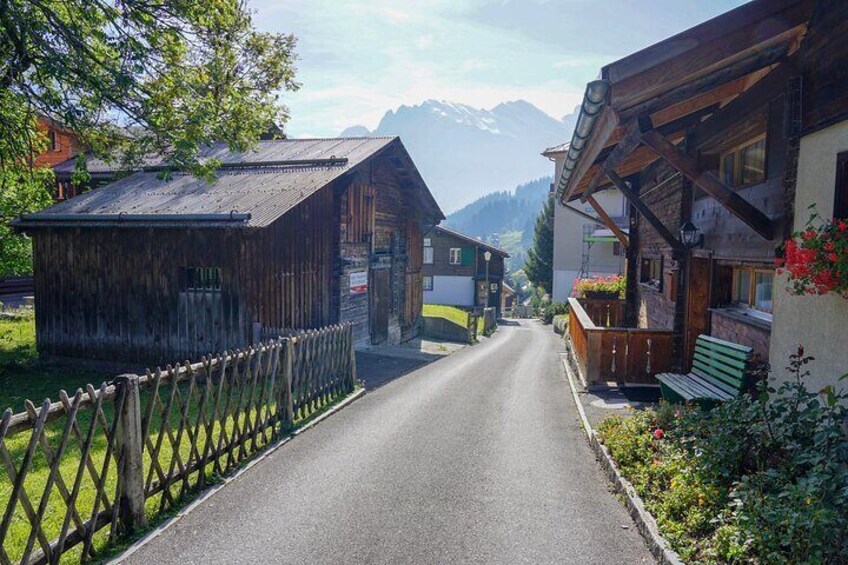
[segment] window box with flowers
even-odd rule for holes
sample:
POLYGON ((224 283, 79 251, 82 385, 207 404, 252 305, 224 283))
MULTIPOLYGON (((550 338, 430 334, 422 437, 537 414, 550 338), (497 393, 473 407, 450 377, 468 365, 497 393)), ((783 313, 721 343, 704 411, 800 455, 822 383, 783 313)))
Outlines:
POLYGON ((785 244, 785 257, 778 261, 788 275, 788 292, 795 295, 823 295, 829 293, 836 293, 848 299, 848 221, 841 219, 824 220, 814 210, 805 230, 794 234, 785 244))
POLYGON ((607 277, 603 277, 579 279, 575 283, 574 290, 578 297, 592 299, 617 299, 623 297, 626 286, 626 279, 621 276, 611 276, 607 277))

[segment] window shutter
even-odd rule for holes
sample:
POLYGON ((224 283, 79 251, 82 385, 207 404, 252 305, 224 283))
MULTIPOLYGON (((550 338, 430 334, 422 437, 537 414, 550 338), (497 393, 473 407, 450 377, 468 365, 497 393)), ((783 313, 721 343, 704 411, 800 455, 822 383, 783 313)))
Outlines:
POLYGON ((461 248, 461 256, 462 254, 461 264, 464 266, 473 266, 475 261, 475 249, 471 248, 461 248))

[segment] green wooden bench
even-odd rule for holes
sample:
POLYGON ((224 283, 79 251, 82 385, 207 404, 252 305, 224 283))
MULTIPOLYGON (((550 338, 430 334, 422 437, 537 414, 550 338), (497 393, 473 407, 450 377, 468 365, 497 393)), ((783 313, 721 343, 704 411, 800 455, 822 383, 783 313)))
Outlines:
POLYGON ((701 334, 696 341, 692 370, 688 375, 667 373, 656 375, 661 387, 663 398, 671 402, 693 401, 705 406, 712 406, 738 396, 747 389, 752 352, 752 348, 701 334))

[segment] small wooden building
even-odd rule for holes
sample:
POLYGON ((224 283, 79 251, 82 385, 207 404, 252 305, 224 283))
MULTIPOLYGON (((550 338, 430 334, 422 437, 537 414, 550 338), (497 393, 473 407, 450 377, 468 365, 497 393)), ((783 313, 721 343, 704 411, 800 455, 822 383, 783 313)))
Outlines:
POLYGON ((505 259, 510 256, 506 251, 469 236, 442 226, 436 226, 424 236, 424 302, 431 304, 444 304, 471 308, 500 307, 502 287, 505 270, 505 259), (486 261, 487 251, 490 258, 486 261))
POLYGON ((340 322, 353 322, 358 345, 401 342, 417 334, 422 303, 422 234, 444 217, 398 137, 261 141, 252 153, 234 154, 223 145, 212 147, 207 156, 222 161, 217 180, 213 184, 179 172, 164 180, 155 166, 15 221, 15 226, 33 236, 37 342, 41 353, 157 364, 243 346, 252 341, 256 327, 312 328, 340 322))

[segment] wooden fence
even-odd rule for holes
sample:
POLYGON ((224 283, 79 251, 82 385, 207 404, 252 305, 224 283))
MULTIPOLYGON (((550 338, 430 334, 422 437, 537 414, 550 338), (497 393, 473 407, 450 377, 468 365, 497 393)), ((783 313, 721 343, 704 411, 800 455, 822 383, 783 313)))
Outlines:
POLYGON ((0 462, 9 482, 0 484, 0 503, 5 505, 0 525, 0 563, 55 563, 74 560, 85 562, 96 557, 104 544, 145 527, 149 517, 181 505, 184 496, 234 468, 273 442, 295 424, 353 389, 356 379, 352 329, 348 323, 271 340, 245 350, 211 356, 193 364, 188 362, 141 375, 122 375, 96 389, 90 385, 71 396, 60 390, 58 403, 46 400, 38 407, 26 400, 26 411, 15 415, 8 409, 0 421, 0 462))
POLYGON ((671 370, 673 332, 667 330, 618 327, 610 324, 611 320, 619 324, 624 312, 619 312, 618 301, 569 299, 569 318, 568 329, 571 346, 582 378, 587 385, 600 384, 610 382, 640 384, 658 384, 654 375, 671 370), (588 304, 594 318, 584 308, 584 304, 588 304))

